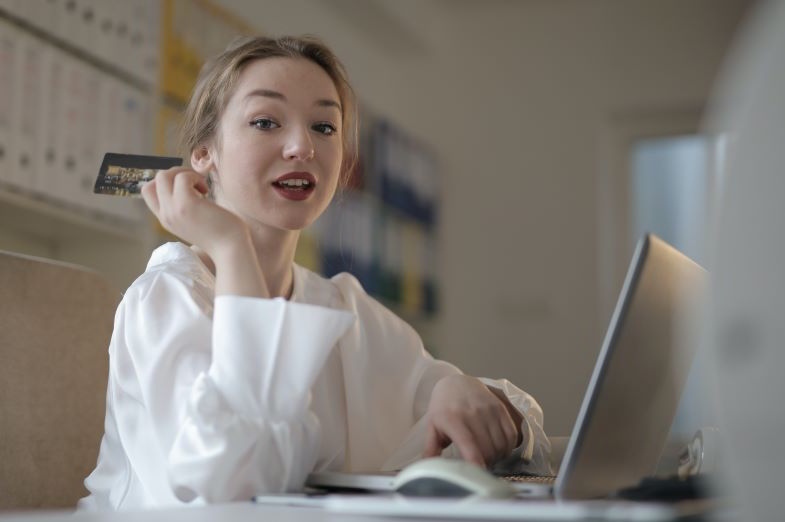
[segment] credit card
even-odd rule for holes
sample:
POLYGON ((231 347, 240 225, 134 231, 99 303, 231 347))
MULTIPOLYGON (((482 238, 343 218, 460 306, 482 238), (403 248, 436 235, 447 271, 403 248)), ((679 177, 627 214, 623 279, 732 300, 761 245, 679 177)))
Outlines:
POLYGON ((153 156, 112 153, 105 153, 94 187, 94 193, 120 196, 137 197, 141 196, 140 192, 145 183, 153 180, 158 171, 182 165, 182 158, 176 157, 153 156))

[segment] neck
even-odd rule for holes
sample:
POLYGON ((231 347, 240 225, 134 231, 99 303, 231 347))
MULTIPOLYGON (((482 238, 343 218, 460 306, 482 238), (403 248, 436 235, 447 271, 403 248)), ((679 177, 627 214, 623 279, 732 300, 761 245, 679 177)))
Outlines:
POLYGON ((259 265, 261 269, 271 297, 283 297, 287 299, 291 297, 293 290, 293 267, 295 252, 300 232, 268 228, 263 226, 251 227, 252 238, 259 265))
MULTIPOLYGON (((251 226, 251 235, 258 262, 271 298, 278 297, 290 298, 293 291, 293 265, 295 252, 300 231, 289 231, 269 228, 262 226, 251 226)), ((205 252, 199 248, 194 246, 193 248, 212 273, 215 275, 215 266, 213 262, 205 252)))

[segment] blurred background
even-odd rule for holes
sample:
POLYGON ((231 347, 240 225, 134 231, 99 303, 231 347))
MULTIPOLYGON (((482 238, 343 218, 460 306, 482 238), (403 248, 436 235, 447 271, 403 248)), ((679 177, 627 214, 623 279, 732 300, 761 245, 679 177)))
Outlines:
MULTIPOLYGON (((569 435, 636 242, 642 231, 653 231, 701 263, 723 155, 723 136, 701 132, 716 77, 741 25, 755 4, 749 0, 0 0, 0 248, 82 264, 103 272, 121 291, 142 271, 153 247, 169 239, 139 201, 91 194, 103 152, 176 155, 176 124, 202 62, 241 34, 314 34, 324 39, 345 63, 361 104, 361 163, 350 184, 323 218, 303 235, 297 261, 328 276, 343 269, 355 273, 371 292, 419 330, 429 351, 476 375, 507 378, 534 395, 544 408, 547 433, 569 435)), ((690 435, 702 422, 689 392, 674 431, 690 435)))

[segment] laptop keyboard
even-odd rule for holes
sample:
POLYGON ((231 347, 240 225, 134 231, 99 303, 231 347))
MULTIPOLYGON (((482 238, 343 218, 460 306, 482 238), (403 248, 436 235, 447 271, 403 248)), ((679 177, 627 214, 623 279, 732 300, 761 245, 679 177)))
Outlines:
POLYGON ((556 476, 544 476, 526 475, 515 474, 511 475, 500 475, 499 477, 509 482, 524 483, 552 484, 556 481, 556 476))

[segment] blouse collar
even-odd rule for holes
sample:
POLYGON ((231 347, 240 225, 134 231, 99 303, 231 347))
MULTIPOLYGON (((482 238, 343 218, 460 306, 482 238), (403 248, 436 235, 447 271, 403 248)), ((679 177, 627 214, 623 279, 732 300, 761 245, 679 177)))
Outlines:
MULTIPOLYGON (((167 242, 154 250, 147 265, 147 271, 159 266, 172 263, 182 270, 191 272, 191 276, 204 282, 208 286, 214 289, 215 281, 214 275, 191 248, 180 242, 167 242)), ((331 307, 336 307, 337 301, 339 297, 337 289, 330 281, 320 277, 302 266, 293 263, 293 289, 290 301, 331 307)))

